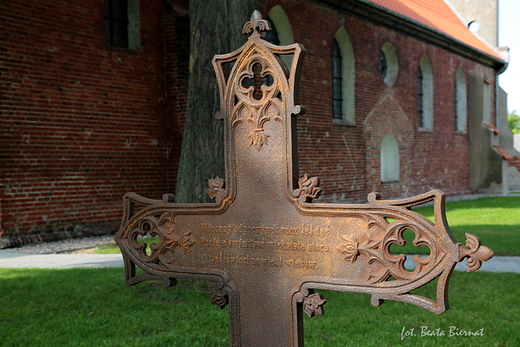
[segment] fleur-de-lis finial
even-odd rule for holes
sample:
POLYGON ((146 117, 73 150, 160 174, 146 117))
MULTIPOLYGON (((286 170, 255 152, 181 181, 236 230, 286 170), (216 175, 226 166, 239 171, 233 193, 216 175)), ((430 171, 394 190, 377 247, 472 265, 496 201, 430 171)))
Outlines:
POLYGON ((251 16, 250 21, 246 22, 243 29, 242 34, 247 34, 252 32, 250 38, 255 38, 259 37, 261 38, 265 38, 261 32, 264 31, 271 31, 272 29, 270 23, 266 20, 262 19, 261 13, 256 9, 251 16))

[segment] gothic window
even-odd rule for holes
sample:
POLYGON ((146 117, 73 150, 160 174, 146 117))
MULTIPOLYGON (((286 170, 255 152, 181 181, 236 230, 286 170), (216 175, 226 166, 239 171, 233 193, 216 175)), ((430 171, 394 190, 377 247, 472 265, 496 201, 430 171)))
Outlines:
POLYGON ((279 45, 283 46, 293 44, 294 40, 292 31, 292 27, 290 23, 287 15, 283 8, 279 4, 270 9, 268 16, 268 20, 273 24, 273 26, 276 30, 277 39, 279 40, 279 45))
POLYGON ((333 39, 332 56, 332 67, 333 81, 332 85, 333 91, 333 119, 342 119, 343 114, 342 107, 342 80, 341 67, 342 59, 340 49, 336 39, 333 39))
POLYGON ((128 17, 127 13, 128 11, 127 0, 105 0, 104 5, 105 35, 105 42, 107 45, 119 47, 128 48, 128 17))
POLYGON ((466 80, 464 72, 460 66, 456 71, 455 82, 455 130, 459 132, 466 132, 467 114, 467 97, 466 80))
POLYGON ((335 34, 332 44, 332 92, 333 114, 333 119, 338 121, 342 124, 349 125, 355 125, 355 63, 353 47, 349 36, 345 28, 341 27, 335 34))
POLYGON ((419 127, 423 127, 424 122, 423 97, 423 76, 421 66, 419 66, 418 73, 418 113, 419 127))
POLYGON ((457 86, 457 81, 455 78, 454 91, 454 96, 455 96, 454 100, 455 110, 454 108, 455 114, 455 130, 458 131, 458 127, 457 120, 459 117, 458 110, 458 106, 457 93, 458 95, 457 86))
MULTIPOLYGON (((268 42, 275 45, 280 45, 280 41, 278 37, 278 33, 277 32, 276 27, 270 17, 267 17, 267 21, 271 24, 271 29, 273 29, 269 31, 265 31, 264 34, 268 42)), ((264 78, 264 83, 265 85, 270 86, 274 83, 274 80, 273 76, 269 75, 265 77, 264 78)))
POLYGON ((388 134, 381 140, 381 182, 395 182, 400 180, 399 174, 400 170, 399 147, 397 140, 392 134, 388 134))
POLYGON ((386 42, 382 47, 379 53, 379 70, 385 84, 391 86, 396 82, 398 74, 398 59, 396 51, 394 47, 390 42, 386 42))
POLYGON ((387 67, 387 62, 386 57, 383 51, 380 52, 380 57, 379 66, 381 74, 383 78, 383 80, 386 76, 388 65, 387 67))
MULTIPOLYGON (((278 40, 277 45, 285 46, 290 45, 294 43, 292 28, 287 15, 283 8, 279 5, 275 5, 269 12, 268 15, 268 19, 272 25, 273 31, 277 32, 276 33, 276 40, 278 40)), ((280 57, 286 66, 289 71, 291 70, 293 55, 281 55, 280 57)))
POLYGON ((278 33, 274 24, 271 18, 267 16, 267 20, 271 25, 272 30, 268 31, 265 31, 264 34, 268 42, 269 42, 275 45, 280 45, 280 41, 278 37, 278 33))
POLYGON ((423 54, 418 69, 418 84, 417 88, 418 106, 418 110, 419 128, 426 130, 433 130, 433 125, 434 121, 433 118, 434 114, 433 105, 433 76, 431 64, 427 56, 423 54))
POLYGON ((140 50, 140 34, 139 11, 140 11, 139 0, 104 0, 104 17, 105 39, 105 44, 109 46, 127 48, 135 50, 140 50))
MULTIPOLYGON (((487 74, 484 74, 484 78, 485 82, 483 85, 483 94, 482 101, 483 116, 482 121, 485 123, 491 124, 491 113, 492 109, 491 104, 491 85, 488 78, 487 74)), ((498 126, 498 123, 494 125, 498 126)))

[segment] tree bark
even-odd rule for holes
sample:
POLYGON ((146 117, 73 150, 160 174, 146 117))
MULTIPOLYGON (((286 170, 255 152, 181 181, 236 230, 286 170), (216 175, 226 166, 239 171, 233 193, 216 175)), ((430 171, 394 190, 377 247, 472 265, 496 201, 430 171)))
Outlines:
POLYGON ((209 197, 206 192, 208 179, 218 176, 224 177, 225 172, 224 156, 223 125, 221 121, 215 119, 214 115, 220 108, 219 93, 215 74, 211 62, 215 54, 223 54, 231 52, 237 49, 246 42, 247 38, 241 34, 244 23, 248 21, 253 11, 260 8, 260 0, 190 0, 190 65, 187 110, 176 189, 176 202, 180 203, 199 202, 210 202, 209 197))

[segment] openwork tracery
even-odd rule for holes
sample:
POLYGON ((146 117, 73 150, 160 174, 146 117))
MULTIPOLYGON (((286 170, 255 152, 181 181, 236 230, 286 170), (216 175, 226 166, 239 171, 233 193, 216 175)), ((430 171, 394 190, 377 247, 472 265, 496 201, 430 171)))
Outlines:
POLYGON ((246 63, 242 66, 235 84, 235 94, 238 98, 238 102, 234 107, 231 117, 234 126, 243 121, 249 122, 254 126, 248 137, 250 141, 249 145, 254 145, 258 151, 266 144, 269 136, 264 129, 264 124, 271 119, 280 120, 283 113, 284 106, 279 98, 275 97, 280 93, 279 83, 280 85, 279 77, 274 73, 273 68, 268 60, 256 51, 253 51, 246 63), (272 79, 271 85, 261 84, 261 97, 258 101, 254 95, 255 90, 254 86, 244 87, 246 79, 250 79, 254 81, 259 77, 265 79, 269 77, 272 79), (255 69, 257 65, 260 66, 260 75, 255 77, 255 69))
POLYGON ((301 108, 294 105, 295 89, 295 79, 290 74, 284 62, 280 59, 280 55, 294 55, 293 66, 299 59, 303 49, 298 45, 283 47, 275 46, 266 41, 261 31, 271 30, 270 23, 262 19, 259 12, 255 11, 250 20, 244 27, 243 33, 252 33, 247 43, 239 50, 230 54, 216 57, 213 61, 216 71, 221 93, 222 113, 217 114, 217 118, 223 118, 225 114, 229 115, 233 128, 243 122, 250 124, 247 139, 250 146, 254 146, 259 151, 267 144, 270 136, 264 129, 265 123, 271 120, 276 120, 282 123, 283 117, 290 113, 303 113, 301 108), (233 67, 229 75, 225 74, 223 67, 225 63, 234 63, 233 67), (259 85, 260 91, 256 90, 259 85))

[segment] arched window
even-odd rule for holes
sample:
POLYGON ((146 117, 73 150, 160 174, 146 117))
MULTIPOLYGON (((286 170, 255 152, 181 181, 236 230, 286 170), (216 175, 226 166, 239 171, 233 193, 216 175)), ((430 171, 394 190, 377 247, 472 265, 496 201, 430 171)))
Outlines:
POLYGON ((111 46, 126 48, 134 50, 140 50, 141 48, 140 32, 139 5, 139 0, 104 0, 104 17, 105 39, 105 44, 111 46))
POLYGON ((379 69, 384 82, 386 85, 391 86, 396 82, 398 74, 398 60, 396 51, 394 47, 391 43, 387 42, 383 44, 383 45, 379 53, 379 69))
POLYGON ((467 101, 466 80, 464 72, 460 66, 456 71, 455 82, 455 130, 461 132, 466 132, 467 126, 467 101))
MULTIPOLYGON (((271 18, 267 16, 267 20, 271 25, 271 30, 263 32, 267 41, 272 44, 276 45, 280 45, 280 41, 278 37, 278 33, 274 24, 271 18)), ((274 79, 272 75, 267 75, 264 79, 264 84, 268 86, 270 86, 274 83, 274 79)))
POLYGON ((382 76, 384 80, 385 78, 387 73, 388 67, 386 56, 384 52, 382 50, 380 53, 379 67, 382 76))
POLYGON ((399 146, 397 141, 395 137, 391 134, 387 134, 381 141, 381 182, 394 182, 400 180, 399 175, 400 170, 399 155, 399 146))
POLYGON ((106 0, 104 3, 105 38, 106 45, 128 48, 128 4, 126 0, 106 0))
POLYGON ((275 45, 280 45, 280 41, 278 37, 278 33, 275 25, 270 17, 267 17, 267 21, 271 24, 272 29, 264 32, 265 38, 266 36, 267 41, 275 45))
POLYGON ((424 54, 420 61, 418 72, 418 89, 417 93, 418 99, 418 111, 419 127, 426 129, 433 130, 433 75, 430 62, 427 56, 424 54))
POLYGON ((342 86, 341 63, 341 53, 336 39, 333 39, 332 54, 332 67, 333 81, 332 85, 333 93, 333 119, 343 119, 342 102, 342 86))
POLYGON ((355 64, 353 48, 350 38, 344 27, 341 27, 336 33, 333 40, 332 51, 332 69, 333 81, 332 85, 333 93, 333 118, 339 120, 343 121, 351 125, 355 125, 355 64))
POLYGON ((491 85, 488 81, 489 81, 489 77, 485 74, 483 75, 485 82, 483 85, 483 92, 482 97, 483 101, 482 106, 483 112, 483 116, 482 121, 485 123, 491 124, 491 109, 492 111, 491 102, 491 85))
MULTIPOLYGON (((275 5, 269 12, 268 15, 269 21, 273 24, 273 28, 277 35, 278 45, 283 46, 290 45, 294 43, 294 39, 293 35, 292 28, 287 15, 283 8, 279 5, 275 5)), ((291 70, 292 61, 293 59, 292 55, 282 55, 280 57, 285 64, 289 71, 291 70)))

